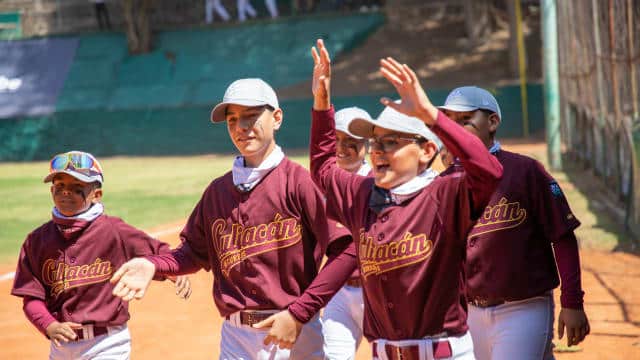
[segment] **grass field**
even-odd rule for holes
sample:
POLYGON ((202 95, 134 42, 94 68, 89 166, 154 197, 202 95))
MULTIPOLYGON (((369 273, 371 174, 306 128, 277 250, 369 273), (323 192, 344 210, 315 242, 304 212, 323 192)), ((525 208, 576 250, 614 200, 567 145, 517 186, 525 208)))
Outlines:
MULTIPOLYGON (((121 217, 130 224, 145 229, 181 220, 188 216, 204 189, 212 179, 230 170, 233 157, 208 155, 187 157, 120 157, 100 159, 105 172, 104 202, 107 213, 121 217)), ((41 182, 48 170, 48 162, 0 163, 0 197, 2 201, 0 216, 0 262, 14 261, 25 237, 32 229, 49 220, 52 203, 48 186, 41 182)), ((567 163, 567 171, 551 173, 561 184, 572 208, 582 225, 576 232, 582 246, 604 250, 627 249, 633 246, 632 240, 598 203, 594 194, 600 192, 604 186, 587 171, 567 163)), ((521 149, 516 144, 516 150, 545 162, 545 146, 527 146, 521 149)), ((307 166, 308 158, 306 154, 297 154, 291 159, 307 166)))
MULTIPOLYGON (((120 157, 99 159, 104 170, 105 178, 103 203, 108 214, 121 217, 130 224, 145 229, 186 218, 211 180, 229 171, 233 160, 233 156, 195 156, 191 157, 120 157)), ((50 219, 50 213, 53 205, 48 186, 41 181, 48 172, 48 162, 32 162, 30 163, 8 163, 0 164, 0 198, 2 202, 0 216, 0 263, 16 258, 20 247, 28 232, 50 219)), ((308 161, 306 156, 299 156, 291 158, 305 165, 308 161)))

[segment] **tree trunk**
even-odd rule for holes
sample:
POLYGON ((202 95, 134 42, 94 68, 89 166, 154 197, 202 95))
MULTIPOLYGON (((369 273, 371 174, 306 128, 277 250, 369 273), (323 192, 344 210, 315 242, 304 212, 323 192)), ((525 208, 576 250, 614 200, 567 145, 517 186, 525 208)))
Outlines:
POLYGON ((493 24, 491 10, 491 0, 474 0, 472 1, 463 1, 466 31, 471 46, 475 46, 483 43, 488 34, 492 32, 493 28, 493 24))
POLYGON ((152 32, 149 18, 149 14, 152 6, 153 0, 123 0, 123 9, 126 26, 126 30, 129 52, 132 54, 141 54, 150 52, 152 49, 152 32))

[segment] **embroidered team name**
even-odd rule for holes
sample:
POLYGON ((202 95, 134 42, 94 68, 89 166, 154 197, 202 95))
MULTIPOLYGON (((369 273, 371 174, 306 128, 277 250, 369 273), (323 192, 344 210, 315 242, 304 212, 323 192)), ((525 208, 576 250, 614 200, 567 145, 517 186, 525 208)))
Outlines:
POLYGON ((527 216, 527 212, 526 209, 520 207, 520 202, 510 202, 504 197, 502 197, 497 204, 487 206, 483 214, 479 219, 472 231, 470 236, 475 236, 483 234, 508 229, 516 227, 523 223, 527 216))
POLYGON ((376 275, 407 266, 424 260, 430 256, 432 249, 432 241, 427 238, 425 234, 420 234, 414 235, 407 231, 402 239, 396 240, 383 244, 378 244, 374 241, 372 236, 368 236, 363 230, 360 231, 359 256, 361 267, 360 272, 365 279, 371 275, 376 275))
POLYGON ((63 262, 52 259, 47 259, 44 264, 42 270, 42 277, 44 282, 51 287, 51 295, 55 298, 62 292, 72 288, 108 281, 111 277, 113 270, 111 262, 101 260, 99 257, 91 264, 76 265, 72 266, 63 262))
POLYGON ((301 241, 301 227, 295 218, 288 218, 284 219, 280 214, 276 214, 273 221, 267 224, 262 224, 255 226, 244 226, 235 222, 229 227, 225 219, 217 219, 213 222, 212 227, 213 244, 219 257, 219 261, 223 274, 227 277, 232 267, 248 258, 267 252, 292 246, 301 241))

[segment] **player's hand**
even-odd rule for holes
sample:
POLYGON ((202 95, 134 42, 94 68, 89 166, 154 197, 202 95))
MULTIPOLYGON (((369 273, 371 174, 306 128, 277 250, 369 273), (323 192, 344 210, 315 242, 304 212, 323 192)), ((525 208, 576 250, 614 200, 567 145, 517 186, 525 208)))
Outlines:
POLYGON ((438 109, 432 104, 421 85, 414 71, 407 64, 401 64, 391 57, 380 60, 380 72, 395 88, 402 100, 401 104, 397 104, 388 98, 382 98, 381 103, 409 116, 415 117, 420 119, 428 125, 432 125, 435 121, 437 117, 438 109))
POLYGON ((77 334, 73 331, 76 329, 82 329, 82 324, 71 322, 65 322, 61 323, 57 321, 53 321, 46 329, 46 333, 49 338, 53 341, 55 345, 59 347, 62 343, 66 343, 74 340, 77 338, 77 334))
POLYGON ((186 300, 191 296, 192 290, 189 278, 184 275, 174 277, 169 277, 169 281, 170 280, 175 283, 176 295, 186 300))
POLYGON ((312 85, 312 91, 314 98, 314 110, 328 110, 330 107, 330 91, 331 69, 331 62, 328 51, 325 47, 322 39, 318 39, 316 46, 311 48, 311 52, 314 62, 312 85))
POLYGON ((558 322, 558 335, 560 339, 562 339, 566 328, 567 342, 567 346, 576 345, 583 341, 586 336, 590 333, 590 326, 586 314, 583 310, 572 309, 566 308, 562 308, 559 315, 558 322))
POLYGON ((110 281, 112 284, 116 284, 112 292, 116 296, 122 298, 123 301, 129 301, 133 299, 142 299, 155 273, 155 265, 148 260, 143 258, 134 258, 121 266, 112 277, 110 281))
POLYGON ((254 328, 261 329, 270 327, 268 334, 264 339, 263 342, 265 346, 272 344, 278 345, 282 349, 291 349, 296 340, 300 334, 303 324, 297 320, 290 314, 288 310, 284 310, 271 316, 264 320, 253 325, 254 328))

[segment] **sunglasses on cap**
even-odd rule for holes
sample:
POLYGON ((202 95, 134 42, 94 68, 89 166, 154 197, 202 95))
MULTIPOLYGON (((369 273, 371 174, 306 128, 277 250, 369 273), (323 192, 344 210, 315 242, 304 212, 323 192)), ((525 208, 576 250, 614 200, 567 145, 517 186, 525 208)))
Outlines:
POLYGON ((62 171, 70 169, 80 172, 89 176, 94 175, 102 175, 102 168, 95 158, 90 154, 78 151, 69 152, 60 154, 53 157, 50 162, 50 172, 62 171))

